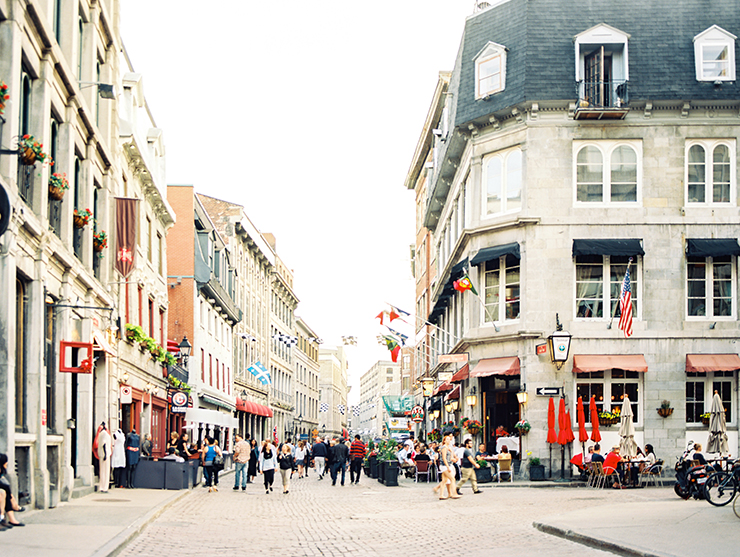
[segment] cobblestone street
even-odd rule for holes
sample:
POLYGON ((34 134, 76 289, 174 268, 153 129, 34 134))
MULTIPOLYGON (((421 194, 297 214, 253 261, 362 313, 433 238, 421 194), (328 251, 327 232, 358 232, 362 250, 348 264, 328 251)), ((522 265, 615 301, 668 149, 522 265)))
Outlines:
POLYGON ((470 486, 464 486, 462 499, 439 501, 428 484, 416 484, 403 478, 399 487, 388 488, 363 476, 360 486, 332 486, 328 478, 320 481, 313 475, 307 479, 293 480, 289 494, 284 495, 278 478, 273 493, 266 495, 261 484, 249 485, 246 492, 232 490, 233 475, 222 478, 219 493, 208 493, 204 488, 172 505, 120 554, 134 556, 156 556, 180 554, 211 555, 232 552, 242 554, 247 546, 253 554, 294 556, 303 555, 447 555, 451 554, 490 555, 494 552, 553 555, 603 555, 607 553, 540 532, 532 526, 533 521, 574 510, 611 504, 663 500, 670 496, 669 490, 649 489, 619 492, 570 488, 482 485, 483 494, 473 495, 470 486))

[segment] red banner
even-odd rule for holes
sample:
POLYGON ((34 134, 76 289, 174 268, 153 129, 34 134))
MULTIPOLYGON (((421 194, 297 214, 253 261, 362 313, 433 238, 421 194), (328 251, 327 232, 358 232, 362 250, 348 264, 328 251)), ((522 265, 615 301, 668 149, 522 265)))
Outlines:
POLYGON ((136 218, 138 206, 138 199, 128 198, 116 198, 116 252, 115 269, 119 271, 124 278, 128 278, 134 267, 136 247, 136 218))

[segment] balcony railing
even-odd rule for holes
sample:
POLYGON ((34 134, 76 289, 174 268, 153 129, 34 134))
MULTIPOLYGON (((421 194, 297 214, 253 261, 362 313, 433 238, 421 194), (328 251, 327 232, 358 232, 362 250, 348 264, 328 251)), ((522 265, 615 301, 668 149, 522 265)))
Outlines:
POLYGON ((22 200, 26 202, 27 205, 31 206, 33 202, 33 190, 35 165, 25 165, 19 164, 18 169, 18 193, 22 200))
POLYGON ((576 119, 623 119, 628 111, 629 94, 627 81, 621 80, 613 81, 580 81, 576 83, 576 91, 578 99, 576 111, 576 119))

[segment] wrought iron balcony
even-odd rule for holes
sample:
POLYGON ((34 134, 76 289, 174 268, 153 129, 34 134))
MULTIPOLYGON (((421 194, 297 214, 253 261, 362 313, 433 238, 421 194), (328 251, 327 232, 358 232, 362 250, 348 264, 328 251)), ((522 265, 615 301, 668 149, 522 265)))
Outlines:
POLYGON ((582 81, 576 82, 576 91, 578 100, 574 119, 624 119, 629 110, 627 105, 629 101, 628 88, 628 82, 623 80, 613 81, 582 81))

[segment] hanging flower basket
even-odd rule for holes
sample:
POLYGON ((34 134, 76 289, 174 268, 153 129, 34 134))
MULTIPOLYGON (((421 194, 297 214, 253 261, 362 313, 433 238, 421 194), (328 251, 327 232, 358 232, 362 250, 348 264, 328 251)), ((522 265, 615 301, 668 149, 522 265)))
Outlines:
POLYGON ((521 420, 515 424, 515 428, 518 432, 520 436, 524 436, 525 435, 530 431, 531 427, 530 423, 525 419, 521 420))
POLYGON ((49 187, 49 197, 57 201, 61 201, 69 187, 69 184, 65 173, 55 173, 50 176, 48 187, 49 187))
POLYGON ((74 223, 76 227, 81 229, 85 227, 88 223, 92 215, 89 209, 83 209, 81 210, 75 209, 73 215, 74 223))
POLYGON ((5 106, 5 102, 10 98, 8 92, 8 86, 4 82, 0 80, 0 115, 1 117, 4 113, 5 106))
POLYGON ((673 413, 674 409, 672 408, 658 408, 657 411, 660 416, 665 418, 669 416, 673 413))
POLYGON ((600 426, 610 426, 619 423, 620 418, 616 415, 609 412, 599 412, 599 422, 600 426))
POLYGON ((18 144, 18 151, 21 164, 27 166, 34 165, 37 161, 42 163, 47 161, 47 159, 51 160, 43 150, 43 145, 37 141, 33 136, 26 134, 19 139, 18 144))
POLYGON ((107 246, 107 236, 105 231, 96 232, 93 235, 93 250, 99 253, 103 251, 107 246))

